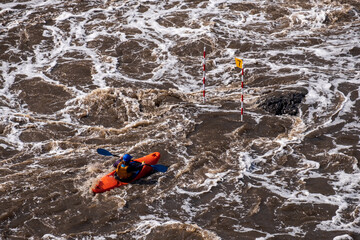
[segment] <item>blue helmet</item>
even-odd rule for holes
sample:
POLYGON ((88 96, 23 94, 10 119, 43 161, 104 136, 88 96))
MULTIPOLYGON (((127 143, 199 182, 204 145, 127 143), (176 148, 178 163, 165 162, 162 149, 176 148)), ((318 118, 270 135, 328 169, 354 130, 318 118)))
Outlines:
POLYGON ((127 154, 126 153, 123 157, 123 160, 126 162, 124 163, 129 163, 132 157, 131 155, 127 154))

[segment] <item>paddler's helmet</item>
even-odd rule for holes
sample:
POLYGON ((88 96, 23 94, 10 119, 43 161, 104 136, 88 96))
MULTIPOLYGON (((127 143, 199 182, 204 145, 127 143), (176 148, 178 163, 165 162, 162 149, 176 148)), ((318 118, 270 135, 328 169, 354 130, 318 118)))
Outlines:
POLYGON ((132 157, 131 155, 127 154, 126 153, 123 157, 123 161, 125 161, 125 163, 129 163, 132 157))

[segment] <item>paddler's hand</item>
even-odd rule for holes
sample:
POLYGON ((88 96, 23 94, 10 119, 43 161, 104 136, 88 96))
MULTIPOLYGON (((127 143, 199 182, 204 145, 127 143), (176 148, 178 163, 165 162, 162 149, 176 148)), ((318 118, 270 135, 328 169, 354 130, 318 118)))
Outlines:
POLYGON ((143 160, 142 165, 145 165, 145 161, 144 162, 143 160))
POLYGON ((116 161, 113 165, 116 169, 118 165, 121 161, 121 159, 120 159, 116 161))

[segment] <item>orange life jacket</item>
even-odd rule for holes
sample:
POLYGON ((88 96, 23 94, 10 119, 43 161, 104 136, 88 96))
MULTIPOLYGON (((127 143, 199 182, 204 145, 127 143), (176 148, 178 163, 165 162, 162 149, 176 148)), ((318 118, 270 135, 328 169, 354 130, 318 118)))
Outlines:
POLYGON ((132 172, 128 172, 127 170, 129 166, 130 165, 126 165, 124 161, 121 161, 118 165, 116 170, 117 176, 121 179, 126 179, 131 177, 132 176, 132 172))

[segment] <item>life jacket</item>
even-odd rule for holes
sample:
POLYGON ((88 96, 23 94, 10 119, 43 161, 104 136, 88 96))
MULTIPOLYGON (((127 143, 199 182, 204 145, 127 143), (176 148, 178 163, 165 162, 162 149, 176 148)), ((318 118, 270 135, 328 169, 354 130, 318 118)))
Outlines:
POLYGON ((116 170, 117 176, 121 179, 126 179, 131 177, 132 176, 132 172, 128 172, 127 170, 129 166, 130 165, 126 165, 124 161, 121 161, 118 165, 116 170))

